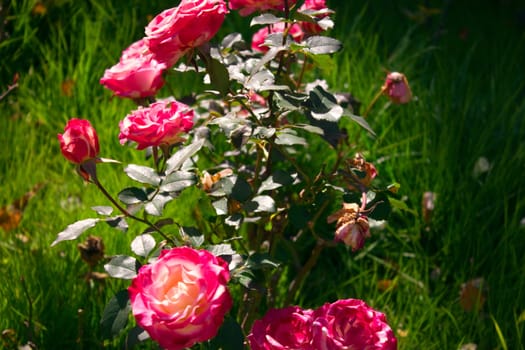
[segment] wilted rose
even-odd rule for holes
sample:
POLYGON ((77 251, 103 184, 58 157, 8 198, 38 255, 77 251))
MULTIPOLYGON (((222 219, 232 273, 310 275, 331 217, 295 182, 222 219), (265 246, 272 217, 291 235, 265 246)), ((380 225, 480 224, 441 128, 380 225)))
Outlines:
MULTIPOLYGON (((282 22, 278 22, 270 26, 270 30, 267 26, 260 29, 255 33, 252 38, 252 42, 251 46, 253 50, 261 52, 267 52, 269 48, 263 44, 264 43, 269 34, 282 33, 287 29, 286 24, 282 22)), ((304 39, 304 34, 301 28, 298 24, 292 24, 288 29, 288 35, 290 35, 295 42, 300 42, 304 39)))
POLYGON ((165 62, 169 65, 173 64, 190 49, 200 46, 207 42, 213 38, 221 26, 228 11, 224 0, 182 0, 179 6, 165 10, 152 19, 145 29, 146 38, 145 39, 150 49, 154 54, 157 59, 165 62))
POLYGON ((408 103, 412 99, 412 95, 407 79, 404 74, 397 72, 392 72, 387 75, 384 85, 382 87, 383 92, 392 102, 400 104, 408 103))
POLYGON ((225 314, 232 308, 232 299, 227 288, 229 273, 226 262, 205 250, 198 250, 187 247, 179 247, 162 251, 156 262, 142 266, 128 290, 130 296, 132 311, 138 325, 147 331, 151 338, 159 343, 162 348, 172 350, 177 350, 190 347, 196 343, 208 340, 215 336, 224 319, 225 314))
POLYGON ((137 143, 137 149, 140 150, 150 146, 170 145, 184 140, 180 135, 187 132, 193 127, 194 119, 194 111, 188 106, 173 99, 168 99, 153 103, 147 107, 139 107, 124 118, 120 123, 120 131, 119 138, 122 145, 128 141, 133 141, 137 143))
POLYGON ((343 203, 343 208, 328 217, 326 222, 331 223, 337 221, 336 226, 335 241, 342 241, 354 251, 361 249, 364 245, 365 240, 370 237, 369 223, 367 217, 361 213, 358 204, 354 203, 343 203))
MULTIPOLYGON (((258 11, 275 10, 284 11, 285 4, 285 0, 229 0, 230 9, 235 10, 239 10, 240 16, 245 16, 249 15, 254 12, 258 11)), ((288 6, 291 6, 295 4, 297 0, 288 0, 288 6)))
POLYGON ((163 71, 167 68, 167 65, 155 59, 142 38, 123 51, 119 62, 111 68, 105 70, 104 76, 100 79, 100 83, 120 97, 141 98, 155 95, 159 89, 163 86, 164 82, 162 75, 163 71))
POLYGON ((397 341, 392 330, 386 321, 385 315, 369 307, 364 301, 356 299, 343 299, 330 304, 328 303, 319 308, 314 311, 312 327, 312 344, 314 349, 339 350, 353 349, 372 350, 393 350, 397 349, 397 341))
POLYGON ((71 162, 76 164, 80 164, 90 159, 96 158, 99 153, 99 142, 97 133, 88 120, 85 120, 73 118, 66 125, 63 134, 58 134, 58 139, 60 143, 61 151, 65 158, 71 162))
POLYGON ((296 306, 290 306, 282 309, 272 309, 268 311, 262 319, 255 321, 250 333, 247 338, 252 350, 308 350, 315 350, 310 344, 311 340, 312 310, 304 310, 296 306))

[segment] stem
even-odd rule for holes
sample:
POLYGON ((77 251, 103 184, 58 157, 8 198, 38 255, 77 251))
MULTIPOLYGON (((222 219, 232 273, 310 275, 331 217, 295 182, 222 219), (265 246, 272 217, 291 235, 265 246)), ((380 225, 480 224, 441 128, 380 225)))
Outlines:
POLYGON ((123 213, 127 217, 143 223, 147 225, 156 231, 165 239, 172 244, 176 246, 177 242, 168 236, 157 226, 153 223, 146 219, 143 219, 132 214, 123 207, 112 197, 98 180, 94 177, 93 182, 99 189, 119 211, 123 213))
POLYGON ((33 343, 33 329, 32 322, 33 306, 33 302, 28 290, 27 285, 24 278, 23 275, 20 279, 23 289, 25 295, 27 299, 28 303, 29 310, 28 311, 27 330, 28 330, 27 337, 30 342, 33 343))
POLYGON ((292 281, 289 287, 287 296, 285 300, 285 305, 289 305, 294 298, 296 294, 311 270, 315 265, 325 244, 324 240, 318 238, 316 245, 313 249, 309 258, 305 264, 298 273, 296 277, 292 281))
POLYGON ((365 112, 362 117, 365 118, 366 118, 371 109, 375 104, 379 98, 383 93, 386 90, 382 87, 374 97, 370 103, 369 104, 365 112))

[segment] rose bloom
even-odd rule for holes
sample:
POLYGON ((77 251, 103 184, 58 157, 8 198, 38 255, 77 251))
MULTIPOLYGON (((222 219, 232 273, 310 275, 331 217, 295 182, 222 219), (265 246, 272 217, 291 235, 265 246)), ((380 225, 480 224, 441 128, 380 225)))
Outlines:
POLYGON ((383 84, 382 88, 383 93, 394 103, 403 104, 408 103, 412 98, 412 94, 407 80, 404 74, 396 72, 392 72, 387 75, 384 85, 383 84))
POLYGON ((356 299, 346 299, 344 300, 339 300, 331 304, 327 303, 314 311, 314 320, 312 326, 312 344, 314 349, 325 350, 346 350, 350 349, 369 350, 397 350, 397 341, 392 330, 386 321, 385 315, 369 307, 364 301, 356 299))
POLYGON ((132 312, 139 326, 146 330, 152 339, 158 342, 162 348, 170 350, 178 350, 190 347, 196 343, 208 340, 216 336, 226 314, 232 306, 232 299, 227 288, 227 283, 230 278, 227 263, 206 250, 198 250, 187 247, 180 247, 172 249, 163 250, 156 261, 141 267, 128 290, 130 296, 132 312))
POLYGON ((311 341, 312 310, 304 310, 296 306, 291 306, 281 309, 270 309, 263 318, 254 322, 250 333, 247 338, 252 350, 316 350, 310 345, 311 341))
POLYGON ((193 109, 186 105, 173 99, 168 99, 153 103, 147 107, 138 106, 138 109, 133 111, 122 120, 119 125, 120 129, 119 139, 121 144, 131 141, 137 142, 137 149, 140 150, 151 146, 170 145, 184 140, 181 136, 182 133, 186 133, 193 127, 194 113, 193 109))
MULTIPOLYGON (((242 16, 247 16, 254 12, 258 11, 275 10, 284 11, 284 7, 285 3, 284 0, 229 0, 229 5, 230 9, 235 10, 239 10, 239 14, 242 16)), ((296 0, 288 0, 288 5, 290 7, 296 3, 296 0)))
POLYGON ((109 69, 106 69, 104 75, 100 80, 100 84, 113 91, 118 97, 141 98, 155 95, 159 89, 163 86, 164 82, 162 75, 163 71, 167 68, 167 65, 155 59, 142 38, 123 51, 119 62, 109 69))
MULTIPOLYGON (((306 10, 313 10, 315 11, 328 10, 325 0, 306 0, 302 6, 299 9, 300 12, 306 10)), ((301 26, 306 33, 313 34, 318 34, 325 30, 319 26, 319 25, 315 23, 305 22, 301 22, 301 26)), ((321 19, 329 15, 327 14, 321 14, 314 17, 321 19)))
POLYGON ((150 49, 154 54, 157 59, 164 61, 172 65, 189 50, 202 45, 210 40, 217 32, 221 26, 228 11, 224 0, 181 0, 179 6, 165 10, 152 19, 145 29, 146 38, 145 39, 150 49))
MULTIPOLYGON (((270 26, 270 29, 266 26, 260 29, 254 34, 252 38, 252 42, 251 46, 253 50, 261 52, 266 52, 270 49, 263 44, 269 34, 279 33, 283 33, 286 27, 284 22, 279 22, 270 26)), ((289 29, 288 33, 292 38, 296 42, 300 42, 304 39, 304 34, 301 28, 298 24, 293 24, 289 29)))
POLYGON ((61 151, 65 158, 71 162, 76 164, 80 164, 90 159, 96 158, 100 152, 98 136, 95 130, 89 121, 80 119, 72 118, 66 125, 63 134, 58 134, 58 139, 60 143, 61 151))

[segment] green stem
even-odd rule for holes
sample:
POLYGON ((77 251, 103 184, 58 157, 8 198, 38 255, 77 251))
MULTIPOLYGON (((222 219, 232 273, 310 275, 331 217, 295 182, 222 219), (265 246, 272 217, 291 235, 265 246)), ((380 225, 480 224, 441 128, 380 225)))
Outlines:
POLYGON ((165 234, 158 226, 146 219, 143 219, 132 214, 119 204, 107 191, 104 187, 98 180, 94 177, 93 182, 111 203, 121 212, 127 217, 143 223, 147 225, 156 231, 165 239, 173 245, 177 245, 176 241, 165 234))
POLYGON ((375 104, 379 98, 383 93, 384 92, 384 88, 382 87, 374 97, 370 103, 369 104, 365 112, 362 117, 365 118, 366 118, 371 109, 375 104))

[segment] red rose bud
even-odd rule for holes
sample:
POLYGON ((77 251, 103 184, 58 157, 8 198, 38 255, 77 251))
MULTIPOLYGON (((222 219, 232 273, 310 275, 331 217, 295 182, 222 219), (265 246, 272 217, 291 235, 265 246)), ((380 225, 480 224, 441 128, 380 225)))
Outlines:
POLYGON ((408 103, 412 98, 412 94, 407 80, 404 74, 396 72, 392 72, 387 75, 384 85, 382 87, 383 92, 392 102, 400 104, 408 103))
POLYGON ((85 120, 73 118, 66 125, 63 134, 58 134, 58 139, 60 143, 61 151, 65 158, 71 162, 76 164, 80 164, 97 157, 99 153, 99 143, 97 133, 88 120, 85 120))

